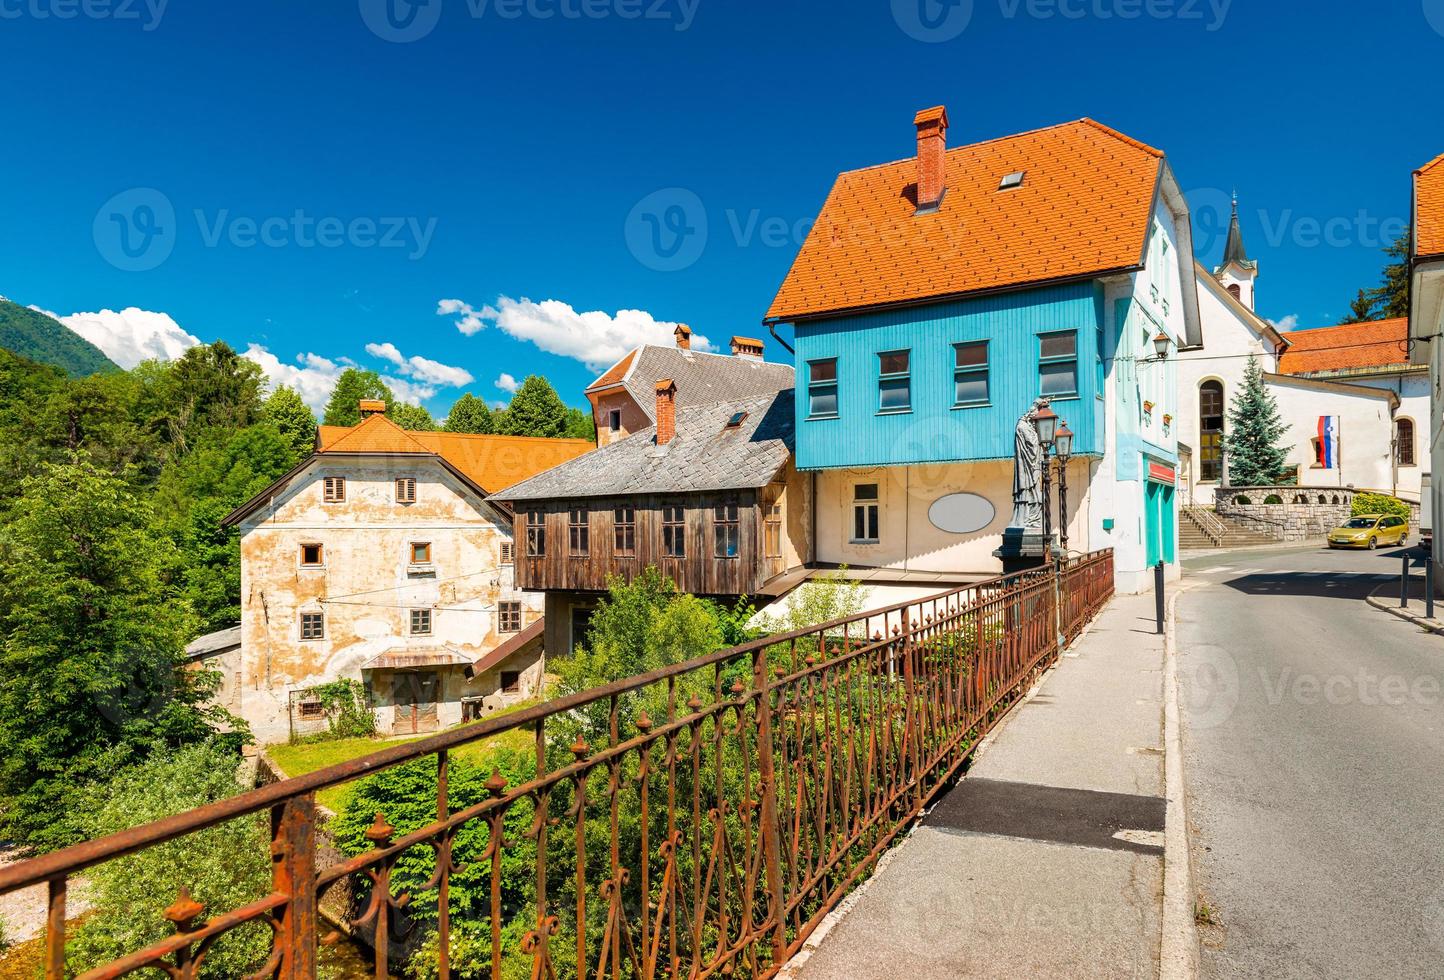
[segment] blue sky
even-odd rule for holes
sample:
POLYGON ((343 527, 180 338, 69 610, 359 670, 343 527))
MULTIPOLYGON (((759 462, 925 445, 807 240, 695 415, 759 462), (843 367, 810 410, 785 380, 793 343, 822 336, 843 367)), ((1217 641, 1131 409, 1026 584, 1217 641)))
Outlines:
POLYGON ((134 313, 71 321, 136 349, 184 334, 258 349, 271 374, 317 391, 347 361, 382 370, 440 415, 463 390, 504 401, 506 378, 545 373, 571 404, 611 351, 682 321, 721 346, 732 333, 763 335, 759 322, 837 171, 910 156, 914 110, 946 103, 951 146, 1089 115, 1163 149, 1196 207, 1196 237, 1206 261, 1218 258, 1228 193, 1238 188, 1249 250, 1260 263, 1259 310, 1310 327, 1340 320, 1356 287, 1376 281, 1386 229, 1407 216, 1410 171, 1444 150, 1444 112, 1434 95, 1444 47, 1444 0, 1403 0, 1377 5, 1269 0, 928 0, 767 3, 724 0, 373 0, 219 3, 184 0, 0 0, 0 123, 0 294, 63 315, 134 309, 134 313))

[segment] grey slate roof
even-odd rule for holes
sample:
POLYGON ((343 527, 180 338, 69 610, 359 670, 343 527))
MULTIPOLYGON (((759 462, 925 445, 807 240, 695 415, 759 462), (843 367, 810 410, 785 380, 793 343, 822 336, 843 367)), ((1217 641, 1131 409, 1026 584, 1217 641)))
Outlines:
POLYGON ((789 388, 763 397, 678 408, 675 437, 664 447, 656 447, 653 426, 557 466, 492 496, 493 500, 508 502, 661 493, 680 493, 761 488, 770 482, 791 456, 793 441, 793 390, 789 388), (726 422, 738 411, 748 414, 737 429, 725 429, 726 422))
POLYGON ((242 643, 241 626, 235 626, 200 636, 186 646, 185 651, 188 660, 205 659, 240 647, 242 643))
POLYGON ((748 358, 682 350, 674 347, 644 345, 639 348, 621 383, 649 418, 655 420, 655 385, 658 380, 669 377, 677 387, 676 403, 679 407, 751 399, 772 394, 793 385, 794 372, 791 365, 768 362, 748 358))

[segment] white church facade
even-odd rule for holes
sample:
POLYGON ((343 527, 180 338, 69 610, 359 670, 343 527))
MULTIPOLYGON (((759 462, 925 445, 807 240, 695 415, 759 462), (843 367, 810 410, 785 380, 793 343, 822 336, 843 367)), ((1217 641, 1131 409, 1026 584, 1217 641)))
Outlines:
POLYGON ((1426 366, 1410 364, 1405 320, 1374 321, 1308 330, 1281 330, 1254 311, 1260 267, 1246 255, 1235 206, 1222 264, 1212 272, 1196 264, 1203 344, 1178 351, 1179 440, 1191 450, 1181 476, 1184 506, 1211 506, 1216 488, 1229 482, 1225 446, 1230 406, 1241 387, 1250 356, 1257 358, 1286 429, 1288 479, 1306 487, 1380 490, 1416 502, 1427 463, 1430 383, 1426 366))

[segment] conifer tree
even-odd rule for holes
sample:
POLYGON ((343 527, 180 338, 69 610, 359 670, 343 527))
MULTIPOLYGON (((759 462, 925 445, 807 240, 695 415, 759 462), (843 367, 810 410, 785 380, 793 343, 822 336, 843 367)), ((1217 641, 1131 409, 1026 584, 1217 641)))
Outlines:
POLYGON ((1289 425, 1281 420, 1275 400, 1265 387, 1262 370, 1256 356, 1251 355, 1247 365, 1243 385, 1236 393, 1229 410, 1229 431, 1226 438, 1229 484, 1241 486, 1270 485, 1280 478, 1284 470, 1288 450, 1280 441, 1289 425))

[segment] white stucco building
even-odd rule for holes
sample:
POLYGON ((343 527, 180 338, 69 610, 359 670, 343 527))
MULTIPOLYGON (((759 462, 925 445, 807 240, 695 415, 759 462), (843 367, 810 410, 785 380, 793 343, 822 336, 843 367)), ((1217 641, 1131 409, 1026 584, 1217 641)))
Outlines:
MULTIPOLYGON (((1411 251, 1411 305, 1409 323, 1410 363, 1427 366, 1432 403, 1427 419, 1427 462, 1433 475, 1430 506, 1433 527, 1437 530, 1444 498, 1444 489, 1438 476, 1444 472, 1444 445, 1441 441, 1441 414, 1444 410, 1444 399, 1441 395, 1441 377, 1444 371, 1444 281, 1444 154, 1413 173, 1413 239, 1411 251)), ((1433 560, 1437 573, 1444 573, 1444 548, 1437 533, 1433 537, 1433 560)), ((1444 587, 1444 574, 1435 574, 1436 587, 1444 587)))
POLYGON ((1246 256, 1235 208, 1222 263, 1213 273, 1196 264, 1203 343, 1178 352, 1179 439, 1192 450, 1184 475, 1186 506, 1209 506, 1228 469, 1223 449, 1229 408, 1242 383, 1250 355, 1257 357, 1283 420, 1287 423, 1288 462, 1301 486, 1382 490, 1415 502, 1418 498, 1425 443, 1423 433, 1429 410, 1429 384, 1425 368, 1408 362, 1405 320, 1382 320, 1317 329, 1281 331, 1254 311, 1260 267, 1246 256), (1328 453, 1320 452, 1320 423, 1324 418, 1339 437, 1328 453))

